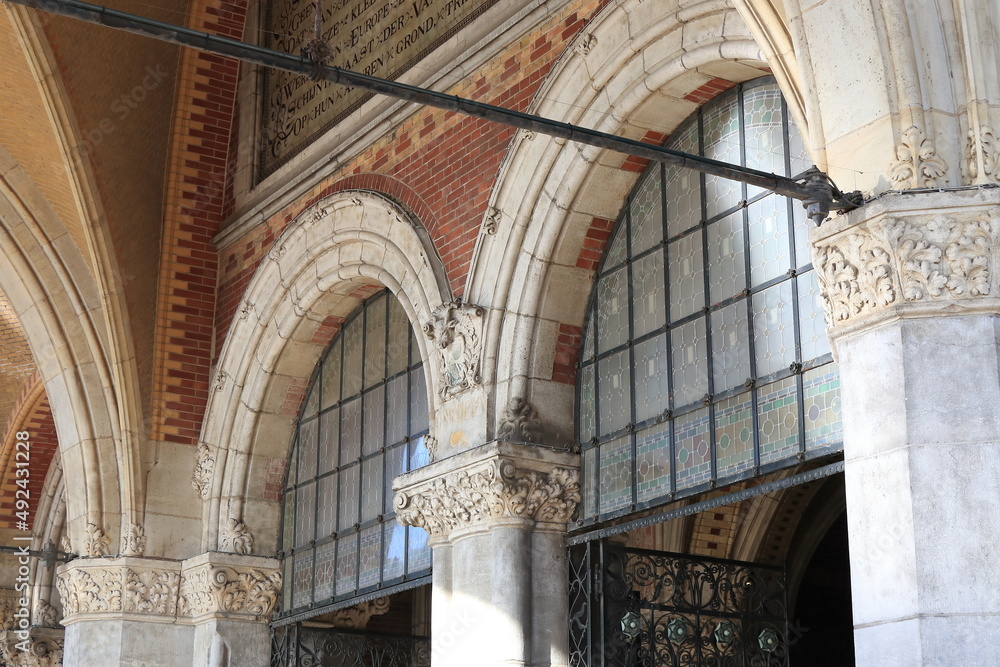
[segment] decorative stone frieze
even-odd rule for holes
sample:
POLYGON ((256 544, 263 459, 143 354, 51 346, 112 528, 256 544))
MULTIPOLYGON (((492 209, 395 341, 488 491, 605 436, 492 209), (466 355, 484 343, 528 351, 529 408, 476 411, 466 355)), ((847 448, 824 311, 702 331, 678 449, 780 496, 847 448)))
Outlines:
POLYGON ((947 309, 994 308, 999 294, 997 268, 1000 256, 1000 201, 987 190, 961 193, 932 193, 894 197, 874 202, 859 210, 834 220, 813 232, 814 259, 829 330, 833 337, 887 318, 947 309))
POLYGON ((944 178, 947 171, 947 165, 937 154, 934 146, 923 130, 914 125, 903 130, 900 143, 896 148, 896 155, 889 167, 889 177, 895 189, 933 188, 945 185, 944 178))
POLYGON ((443 399, 447 399, 481 383, 480 365, 481 349, 481 336, 483 321, 483 308, 465 304, 456 301, 444 304, 435 309, 432 314, 432 319, 423 326, 423 330, 429 339, 435 343, 439 352, 439 393, 443 399))
POLYGON ((388 612, 390 605, 390 597, 382 597, 360 603, 356 605, 332 612, 328 618, 329 622, 336 627, 350 629, 364 629, 369 621, 373 616, 382 615, 388 612))
POLYGON ((63 626, 90 619, 126 619, 165 622, 196 623, 212 618, 261 622, 269 619, 277 603, 280 591, 280 576, 276 559, 215 553, 208 553, 182 562, 162 559, 134 558, 87 558, 75 560, 59 568, 56 581, 64 612, 63 626))
POLYGON ((222 540, 220 546, 220 550, 245 555, 251 553, 253 544, 253 536, 244 522, 235 518, 230 518, 223 532, 222 540))
POLYGON ((498 426, 497 437, 501 440, 517 442, 534 443, 540 442, 541 432, 541 423, 537 412, 524 398, 516 397, 510 400, 507 408, 501 416, 498 426))
POLYGON ((73 561, 59 568, 56 581, 64 612, 63 625, 69 625, 85 616, 118 617, 124 615, 155 616, 172 618, 175 614, 179 579, 179 563, 174 561, 134 558, 96 559, 87 558, 73 561))
POLYGON ((207 617, 260 622, 268 620, 276 607, 281 589, 281 580, 277 560, 263 557, 233 556, 212 553, 203 555, 185 562, 179 594, 178 613, 180 617, 200 621, 207 617))
POLYGON ((203 442, 198 445, 197 462, 193 472, 192 481, 192 485, 203 500, 207 500, 210 494, 212 477, 214 473, 215 459, 212 448, 207 444, 203 442))
POLYGON ((496 520, 518 519, 539 524, 564 524, 574 518, 580 499, 578 456, 498 441, 444 460, 398 478, 394 484, 397 521, 403 524, 423 528, 435 539, 445 539, 460 530, 487 526, 496 520))

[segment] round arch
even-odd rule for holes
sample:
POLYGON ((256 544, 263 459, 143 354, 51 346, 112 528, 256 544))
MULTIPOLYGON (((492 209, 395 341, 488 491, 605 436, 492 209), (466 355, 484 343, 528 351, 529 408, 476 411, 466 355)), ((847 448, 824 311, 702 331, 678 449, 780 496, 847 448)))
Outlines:
MULTIPOLYGON (((557 346, 536 344, 559 337, 565 327, 581 327, 590 286, 591 270, 581 259, 592 224, 614 220, 642 168, 620 155, 522 133, 514 142, 504 162, 490 203, 500 222, 495 236, 480 236, 466 293, 472 302, 492 305, 486 333, 485 380, 495 382, 497 407, 519 397, 535 403, 548 438, 560 441, 572 440, 573 384, 554 378, 557 346)), ((538 95, 534 112, 549 118, 648 141, 661 141, 705 100, 731 85, 768 74, 764 56, 735 9, 723 3, 707 1, 679 9, 626 0, 606 7, 565 54, 538 95)))
MULTIPOLYGON (((271 553, 277 549, 279 502, 265 493, 269 465, 286 459, 298 408, 298 389, 304 388, 322 351, 342 322, 374 287, 386 287, 398 298, 412 324, 428 321, 434 308, 452 298, 443 267, 425 231, 392 201, 371 192, 349 191, 333 194, 305 210, 286 228, 262 262, 248 286, 221 353, 203 427, 194 482, 204 501, 203 549, 271 553), (256 544, 246 536, 257 536, 256 544)), ((439 379, 429 372, 427 382, 430 405, 434 406, 439 379)), ((427 340, 418 336, 425 363, 428 357, 427 340)))

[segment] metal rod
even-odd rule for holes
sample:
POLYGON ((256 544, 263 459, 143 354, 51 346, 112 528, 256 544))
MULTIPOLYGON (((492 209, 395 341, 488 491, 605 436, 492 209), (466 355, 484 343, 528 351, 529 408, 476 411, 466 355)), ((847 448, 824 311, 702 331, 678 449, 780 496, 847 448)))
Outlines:
POLYGON ((805 201, 817 223, 809 204, 819 202, 821 210, 825 204, 824 218, 830 208, 852 208, 854 204, 833 201, 834 188, 825 177, 816 179, 819 170, 812 169, 813 177, 801 182, 795 179, 693 155, 630 139, 488 104, 317 63, 303 55, 297 56, 76 0, 3 0, 12 3, 192 48, 364 90, 394 98, 500 123, 508 126, 689 169, 763 188, 778 194, 805 201))
POLYGON ((754 497, 827 477, 844 471, 844 462, 840 461, 782 479, 769 482, 707 500, 619 524, 609 527, 575 535, 567 539, 567 546, 572 546, 664 522, 742 501, 754 497))

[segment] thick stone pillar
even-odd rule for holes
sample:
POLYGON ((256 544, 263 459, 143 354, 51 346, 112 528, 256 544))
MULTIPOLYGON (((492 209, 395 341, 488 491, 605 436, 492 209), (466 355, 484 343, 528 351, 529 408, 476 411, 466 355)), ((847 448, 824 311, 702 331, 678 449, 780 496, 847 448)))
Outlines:
POLYGON ((396 479, 396 513, 400 522, 428 530, 434 555, 434 586, 432 608, 432 664, 436 667, 519 665, 539 667, 564 666, 568 663, 567 575, 563 537, 566 522, 574 515, 579 501, 578 456, 531 446, 494 442, 449 458, 396 479))
POLYGON ((250 667, 266 667, 269 662, 269 620, 279 597, 280 583, 276 560, 270 558, 209 553, 185 561, 132 557, 80 558, 58 568, 57 583, 64 611, 65 641, 63 663, 66 667, 101 665, 155 665, 159 667, 193 667, 243 665, 250 667))
POLYGON ((1000 478, 1000 195, 996 190, 908 194, 886 197, 813 231, 814 256, 827 310, 829 329, 841 369, 847 493, 857 665, 866 667, 891 666, 1000 665, 1000 594, 1000 563, 994 546, 1000 541, 1000 520, 995 508, 1000 478))

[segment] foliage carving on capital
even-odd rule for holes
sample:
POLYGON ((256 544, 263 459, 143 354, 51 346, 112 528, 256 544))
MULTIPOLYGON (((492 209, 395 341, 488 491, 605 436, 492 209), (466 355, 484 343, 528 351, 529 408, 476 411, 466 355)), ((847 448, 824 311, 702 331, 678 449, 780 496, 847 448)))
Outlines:
POLYGON ((987 125, 980 125, 977 133, 976 128, 970 128, 966 147, 967 169, 970 182, 1000 182, 1000 141, 995 130, 987 125), (980 161, 983 165, 980 171, 980 161))
POLYGON ((183 616, 194 617, 216 613, 250 616, 260 620, 269 618, 277 605, 281 584, 280 574, 276 571, 267 571, 255 568, 241 568, 211 565, 184 573, 181 583, 179 602, 179 613, 183 616))
POLYGON ((244 522, 235 518, 230 518, 223 532, 223 538, 220 547, 222 551, 230 552, 245 555, 250 554, 253 546, 253 536, 244 522))
POLYGON ((574 518, 580 499, 579 472, 575 469, 556 467, 546 471, 519 469, 513 460, 498 457, 474 468, 460 470, 398 492, 395 501, 397 519, 403 524, 423 528, 433 537, 446 536, 458 529, 486 523, 491 519, 520 518, 549 523, 566 523, 574 518))
POLYGON ((923 130, 914 125, 903 130, 900 143, 896 148, 895 158, 889 165, 889 177, 896 190, 940 187, 944 185, 943 177, 947 174, 947 165, 937 154, 934 146, 923 130))
POLYGON ((23 641, 17 634, 8 633, 0 642, 0 664, 12 667, 57 667, 63 664, 63 654, 64 648, 61 636, 50 636, 44 637, 32 635, 23 641))
POLYGON ((73 567, 59 574, 56 581, 65 616, 100 613, 129 613, 171 615, 175 614, 178 591, 179 575, 176 571, 150 568, 134 568, 116 564, 111 566, 83 567, 73 567))
POLYGON ((198 445, 197 461, 193 472, 192 481, 192 485, 202 499, 207 500, 210 494, 211 488, 211 482, 214 471, 215 459, 212 449, 208 444, 203 442, 198 445))
POLYGON ((1000 226, 1000 207, 972 216, 941 214, 926 220, 916 220, 887 217, 864 223, 816 244, 816 267, 828 323, 833 326, 847 323, 854 318, 902 303, 917 303, 990 296, 996 260, 997 244, 994 237, 1000 226))
POLYGON ((83 555, 90 557, 96 557, 108 555, 110 552, 110 539, 98 525, 93 523, 88 523, 85 530, 85 537, 83 555))
POLYGON ((431 320, 422 327, 427 337, 435 343, 439 353, 440 394, 443 399, 447 399, 481 383, 480 363, 481 351, 481 336, 483 321, 483 308, 454 301, 440 306, 433 311, 431 320))

